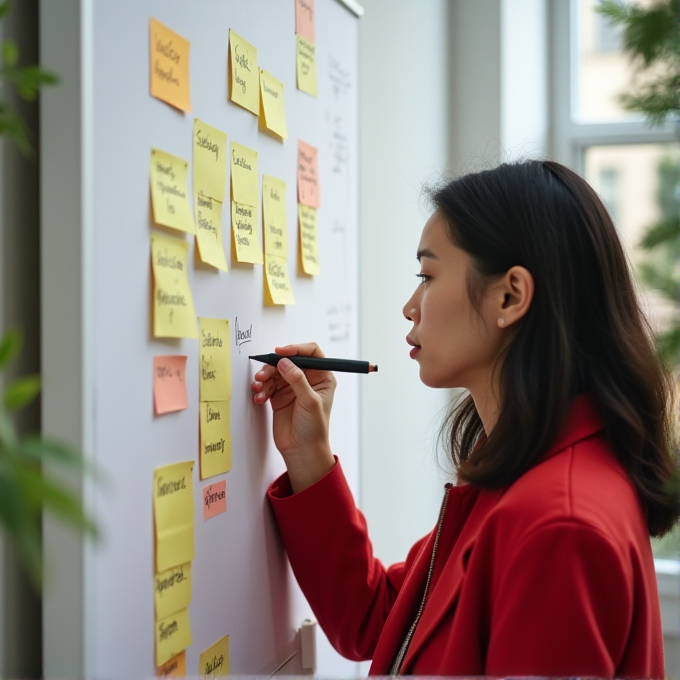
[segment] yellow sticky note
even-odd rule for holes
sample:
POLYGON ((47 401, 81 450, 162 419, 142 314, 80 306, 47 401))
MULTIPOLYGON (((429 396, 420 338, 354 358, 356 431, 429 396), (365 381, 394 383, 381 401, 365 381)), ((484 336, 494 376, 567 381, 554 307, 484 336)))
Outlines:
POLYGON ((229 321, 225 319, 199 318, 199 390, 201 402, 214 401, 226 401, 231 399, 231 390, 230 339, 229 321))
POLYGON ((195 199, 196 227, 197 225, 196 239, 201 260, 206 263, 223 271, 227 272, 227 264, 223 245, 222 226, 222 212, 223 204, 219 201, 197 193, 195 199))
POLYGON ((288 257, 286 207, 286 182, 264 174, 263 179, 263 212, 264 234, 264 253, 286 258, 288 257))
POLYGON ((287 262, 285 258, 280 257, 273 255, 265 254, 265 278, 264 299, 265 305, 290 305, 295 304, 295 302, 287 270, 287 262))
POLYGON ((205 479, 230 471, 232 458, 230 424, 230 401, 221 401, 217 402, 200 402, 200 480, 205 479))
POLYGON ((287 138, 288 134, 286 121, 284 101, 284 91, 283 84, 266 71, 260 69, 260 85, 262 116, 262 120, 266 128, 283 138, 287 138))
POLYGON ((187 241, 153 232, 151 236, 152 252, 152 266, 154 278, 153 306, 154 310, 154 337, 180 337, 195 338, 197 334, 194 307, 187 273, 188 247, 187 241))
POLYGON ((229 96, 231 100, 255 114, 259 116, 260 102, 260 92, 258 78, 257 49, 233 31, 229 30, 229 36, 230 50, 229 55, 230 67, 229 90, 229 96))
POLYGON ((189 202, 187 187, 188 162, 183 159, 157 149, 152 149, 150 165, 151 196, 154 221, 158 224, 180 230, 189 233, 195 233, 195 228, 189 202))
POLYGON ((231 146, 231 174, 232 196, 233 201, 255 207, 259 205, 258 168, 258 156, 257 152, 232 141, 231 146))
POLYGON ((263 264, 262 250, 258 234, 259 230, 258 212, 257 208, 249 205, 241 204, 232 201, 231 213, 232 215, 232 228, 237 261, 258 264, 263 264))
POLYGON ((226 134, 195 118, 194 124, 193 143, 193 183, 194 193, 200 193, 223 203, 225 194, 227 155, 227 139, 226 134))
POLYGON ((309 275, 316 275, 320 273, 318 245, 318 231, 317 210, 312 208, 298 203, 299 239, 302 270, 309 275))
POLYGON ((184 650, 161 665, 157 667, 156 674, 157 677, 177 678, 182 678, 186 677, 186 651, 184 650))
POLYGON ((156 665, 160 666, 184 650, 192 644, 192 637, 188 609, 185 608, 163 619, 157 621, 155 625, 156 657, 156 665))
POLYGON ((150 94, 183 111, 191 111, 189 69, 189 55, 190 45, 189 41, 154 19, 150 18, 150 94))
POLYGON ((315 97, 318 95, 317 76, 315 45, 308 41, 301 35, 296 35, 296 76, 297 88, 315 97))
POLYGON ((229 636, 227 635, 215 643, 209 648, 200 654, 198 676, 211 676, 216 677, 221 676, 225 676, 229 674, 229 636))
POLYGON ((191 603, 192 589, 192 564, 188 562, 157 574, 155 578, 155 586, 154 595, 156 620, 162 619, 177 611, 186 608, 191 603))
MULTIPOLYGON (((154 471, 153 502, 156 540, 156 573, 164 572, 172 567, 184 564, 194 559, 194 507, 192 473, 194 461, 185 461, 157 468, 154 471)), ((175 653, 181 651, 180 647, 175 653)))

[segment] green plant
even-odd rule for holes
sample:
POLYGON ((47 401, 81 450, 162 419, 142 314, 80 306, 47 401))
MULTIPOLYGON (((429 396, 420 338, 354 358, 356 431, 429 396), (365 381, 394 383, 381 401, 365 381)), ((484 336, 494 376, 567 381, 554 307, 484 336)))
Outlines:
MULTIPOLYGON (((89 470, 81 456, 70 448, 56 441, 34 434, 19 437, 12 422, 11 413, 25 407, 36 398, 40 390, 40 376, 30 375, 15 380, 6 385, 0 407, 0 523, 15 547, 34 586, 38 589, 42 582, 42 566, 41 517, 43 509, 53 513, 70 525, 93 536, 97 533, 96 525, 86 516, 78 499, 57 481, 48 475, 42 464, 47 462, 74 469, 80 472, 89 470)), ((10 330, 0 341, 0 372, 4 372, 19 351, 22 337, 18 331, 10 330)))
MULTIPOLYGON (((19 51, 15 42, 10 39, 6 39, 2 42, 1 53, 2 63, 0 67, 0 135, 8 135, 17 145, 21 152, 27 156, 32 157, 34 153, 26 123, 23 118, 6 100, 5 91, 7 84, 11 84, 18 94, 20 98, 26 101, 35 101, 42 86, 55 84, 59 81, 56 75, 35 65, 19 66, 19 51)), ((0 7, 0 19, 4 18, 8 13, 10 6, 9 2, 1 2, 0 7)))
MULTIPOLYGON (((40 392, 40 376, 31 375, 9 382, 5 387, 0 405, 0 528, 13 544, 31 582, 37 590, 42 586, 43 568, 41 525, 43 510, 50 512, 75 528, 96 536, 96 525, 85 514, 77 497, 48 472, 49 466, 43 467, 43 463, 74 469, 81 473, 89 471, 80 455, 63 444, 36 434, 20 436, 17 432, 11 415, 32 402, 40 392)), ((27 125, 22 117, 6 99, 8 85, 15 89, 19 98, 30 102, 36 99, 42 86, 56 83, 58 79, 55 75, 35 65, 19 66, 19 51, 13 40, 5 39, 0 48, 0 135, 6 135, 13 140, 24 155, 32 157, 34 153, 27 125)), ((21 334, 15 330, 6 333, 0 340, 0 374, 5 374, 7 367, 17 355, 21 346, 21 334)), ((4 18, 9 10, 9 3, 0 1, 0 19, 4 18)))

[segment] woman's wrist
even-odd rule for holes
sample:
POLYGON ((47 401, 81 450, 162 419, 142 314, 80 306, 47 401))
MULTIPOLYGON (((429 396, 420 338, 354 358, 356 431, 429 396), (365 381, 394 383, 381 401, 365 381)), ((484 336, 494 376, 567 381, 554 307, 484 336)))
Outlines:
POLYGON ((311 486, 317 482, 327 474, 335 466, 335 459, 329 447, 324 447, 323 449, 315 451, 313 456, 307 455, 304 456, 294 455, 286 457, 285 461, 291 486, 293 493, 298 493, 311 486))

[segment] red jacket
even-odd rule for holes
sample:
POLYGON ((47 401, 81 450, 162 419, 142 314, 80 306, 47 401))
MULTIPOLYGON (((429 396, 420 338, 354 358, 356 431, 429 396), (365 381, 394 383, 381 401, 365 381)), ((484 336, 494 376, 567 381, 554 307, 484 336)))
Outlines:
MULTIPOLYGON (((471 486, 449 487, 434 571, 425 606, 400 672, 421 675, 490 675, 664 677, 662 635, 656 579, 646 524, 636 493, 606 440, 596 406, 587 394, 575 400, 566 428, 542 461, 509 487, 498 491, 480 490, 471 486)), ((337 651, 353 660, 372 659, 371 674, 386 675, 420 606, 431 557, 435 532, 417 542, 404 562, 386 568, 373 555, 363 515, 357 510, 339 463, 313 486, 293 496, 286 474, 275 481, 268 493, 294 573, 319 622, 337 651)))

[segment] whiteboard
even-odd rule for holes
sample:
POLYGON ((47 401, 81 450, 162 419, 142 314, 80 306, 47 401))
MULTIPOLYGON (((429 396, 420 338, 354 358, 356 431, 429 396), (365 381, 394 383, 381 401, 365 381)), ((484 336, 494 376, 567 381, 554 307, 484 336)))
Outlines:
MULTIPOLYGON (((194 643, 187 649, 187 675, 198 674, 198 655, 224 635, 230 635, 230 665, 232 674, 271 674, 291 651, 297 628, 312 613, 294 580, 265 497, 266 488, 285 469, 271 439, 271 412, 252 405, 250 386, 255 369, 247 355, 272 351, 274 345, 316 339, 328 355, 358 359, 357 230, 358 203, 357 67, 358 29, 356 16, 337 0, 316 0, 317 99, 295 89, 295 21, 293 0, 80 0, 80 59, 71 66, 82 77, 80 99, 72 103, 46 98, 42 115, 51 117, 43 127, 44 230, 60 228, 57 210, 50 215, 50 196, 79 201, 83 251, 62 264, 79 269, 84 291, 80 309, 85 329, 82 362, 84 429, 91 432, 89 454, 109 479, 108 489, 86 482, 85 495, 103 532, 102 542, 84 552, 82 579, 64 579, 65 594, 85 603, 75 634, 83 648, 82 676, 118 678, 153 676, 155 669, 154 642, 152 482, 154 467, 194 459, 195 551, 192 598, 189 612, 194 643), (158 339, 152 336, 149 165, 152 147, 191 160, 194 117, 227 133, 227 139, 257 150, 259 178, 266 173, 287 182, 288 270, 297 304, 283 308, 263 306, 263 266, 236 264, 230 249, 230 212, 225 198, 223 228, 229 273, 203 265, 194 254, 195 242, 189 235, 189 275, 196 316, 230 319, 232 339, 232 471, 201 483, 198 478, 198 341, 158 339), (228 100, 227 58, 229 28, 258 48, 258 64, 284 83, 289 138, 283 143, 258 130, 258 118, 228 100), (149 95, 149 20, 152 16, 191 42, 190 62, 192 113, 181 113, 149 95), (296 157, 298 138, 318 148, 320 176, 319 240, 321 275, 311 278, 298 273, 296 157), (164 354, 187 354, 188 409, 154 418, 152 394, 152 357, 164 354), (82 178, 76 187, 68 173, 55 172, 50 150, 58 147, 56 119, 79 109, 82 116, 79 143, 82 178), (202 486, 223 479, 227 481, 227 513, 203 521, 202 486), (235 325, 251 330, 251 342, 235 344, 235 325)), ((356 496, 358 487, 358 376, 340 375, 331 427, 331 441, 356 496)), ((335 655, 319 630, 317 637, 320 675, 355 675, 357 666, 335 655)), ((50 22, 49 2, 43 2, 42 46, 55 52, 58 41, 69 41, 58 21, 50 22)), ((48 422, 59 398, 59 385, 46 384, 43 404, 48 422)), ((45 646, 54 651, 59 636, 53 611, 46 615, 45 646)), ((68 564, 70 544, 51 541, 56 564, 68 564)), ((59 272, 48 264, 43 269, 44 286, 59 285, 59 272)), ((61 341, 72 331, 56 315, 51 323, 62 324, 61 341)), ((51 667, 67 669, 68 659, 51 667)))

